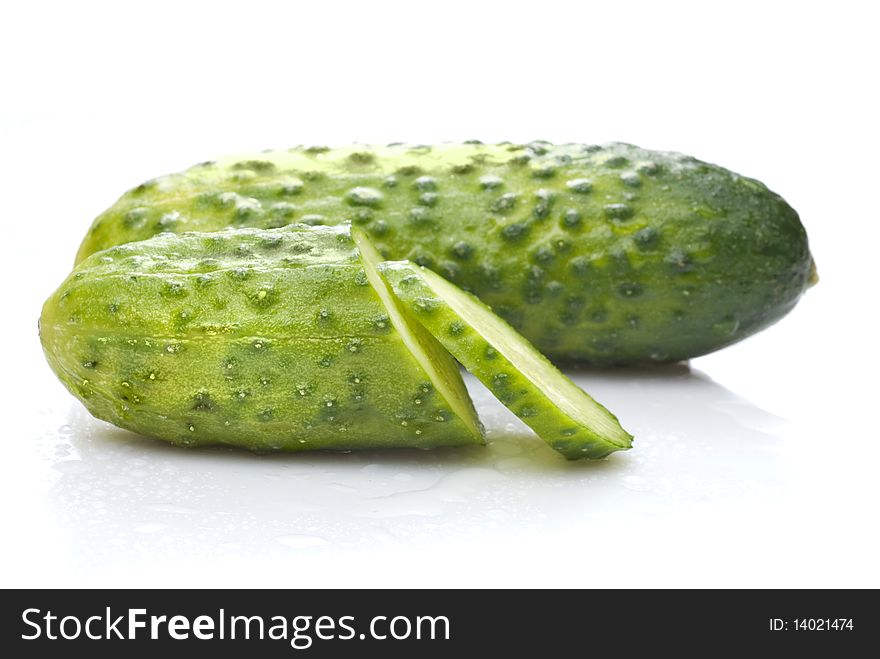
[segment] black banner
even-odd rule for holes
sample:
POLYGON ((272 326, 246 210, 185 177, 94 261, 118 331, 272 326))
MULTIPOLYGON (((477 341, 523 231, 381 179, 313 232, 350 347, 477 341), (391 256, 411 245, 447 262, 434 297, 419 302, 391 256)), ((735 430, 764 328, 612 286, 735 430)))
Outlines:
POLYGON ((877 591, 805 590, 784 591, 652 590, 510 590, 506 591, 416 590, 132 590, 23 590, 2 592, 2 646, 5 656, 49 656, 69 650, 84 650, 92 657, 140 656, 160 652, 162 657, 192 656, 194 652, 239 651, 259 657, 330 656, 378 652, 386 656, 449 656, 450 652, 491 648, 492 652, 568 654, 574 651, 592 653, 600 647, 622 653, 642 647, 681 653, 808 649, 843 656, 879 641, 877 591))

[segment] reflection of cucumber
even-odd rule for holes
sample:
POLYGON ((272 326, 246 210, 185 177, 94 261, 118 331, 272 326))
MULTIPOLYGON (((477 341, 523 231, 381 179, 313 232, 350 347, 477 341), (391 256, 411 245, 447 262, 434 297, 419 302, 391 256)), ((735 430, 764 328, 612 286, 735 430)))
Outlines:
POLYGON ((409 262, 389 262, 381 263, 379 270, 414 316, 473 374, 505 405, 554 448, 570 459, 604 457, 613 452, 630 448, 632 436, 622 429, 615 416, 582 391, 521 336, 477 299, 430 271, 409 262))
POLYGON ((760 183, 685 156, 622 145, 596 146, 535 144, 524 145, 355 146, 337 149, 298 149, 260 153, 208 163, 137 186, 96 219, 78 253, 81 259, 96 251, 163 232, 212 231, 229 227, 278 227, 292 222, 339 224, 348 221, 363 228, 385 258, 413 260, 477 295, 549 357, 607 363, 678 360, 709 352, 739 340, 778 320, 795 304, 810 279, 812 263, 798 213, 760 183))
POLYGON ((82 262, 45 304, 41 320, 41 339, 50 364, 63 383, 94 415, 122 427, 184 445, 221 443, 257 450, 348 449, 388 446, 430 447, 481 442, 482 431, 454 360, 419 324, 407 320, 406 313, 387 305, 391 294, 376 295, 346 228, 294 226, 270 231, 243 229, 203 234, 165 235, 103 251, 82 262))

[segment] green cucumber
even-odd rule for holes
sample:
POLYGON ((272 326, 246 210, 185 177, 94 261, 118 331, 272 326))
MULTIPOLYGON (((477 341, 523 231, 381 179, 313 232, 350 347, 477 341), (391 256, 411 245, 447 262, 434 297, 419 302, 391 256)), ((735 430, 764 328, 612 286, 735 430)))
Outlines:
POLYGON ((162 236, 107 249, 84 260, 44 305, 40 323, 41 340, 50 365, 64 384, 97 417, 133 431, 182 445, 227 444, 255 450, 348 449, 394 446, 431 447, 482 442, 482 430, 454 360, 436 340, 402 310, 386 307, 391 294, 377 295, 346 227, 313 227, 296 225, 274 230, 244 229, 162 236))
POLYGON ((593 363, 666 362, 697 356, 735 342, 775 322, 790 310, 816 276, 805 233, 795 210, 761 183, 680 154, 650 151, 619 143, 605 146, 559 145, 538 142, 526 145, 352 146, 338 149, 300 148, 227 158, 147 182, 132 189, 95 220, 79 251, 79 261, 100 250, 166 232, 213 231, 229 227, 277 227, 293 222, 334 225, 349 221, 363 229, 385 258, 413 260, 476 295, 552 359, 582 359, 593 363))
POLYGON ((632 436, 621 427, 616 417, 579 388, 511 327, 477 299, 429 270, 410 262, 385 262, 379 264, 379 270, 412 313, 443 345, 505 405, 552 447, 570 459, 600 459, 613 452, 632 448, 632 436))

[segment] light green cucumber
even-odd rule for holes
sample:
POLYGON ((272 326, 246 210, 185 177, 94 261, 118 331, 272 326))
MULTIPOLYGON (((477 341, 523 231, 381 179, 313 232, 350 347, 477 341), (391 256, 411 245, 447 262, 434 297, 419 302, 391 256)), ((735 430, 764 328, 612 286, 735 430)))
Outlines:
POLYGON ((210 233, 168 234, 107 249, 84 259, 45 304, 40 321, 40 336, 49 363, 62 382, 97 417, 133 431, 183 445, 226 444, 255 450, 350 449, 394 446, 429 447, 482 442, 482 430, 453 358, 423 327, 395 305, 389 310, 390 293, 375 290, 346 227, 313 227, 294 225, 276 230, 240 229, 210 233))
MULTIPOLYGON (((378 264, 379 271, 390 284, 395 294, 413 314, 443 345, 505 405, 552 447, 570 459, 597 459, 632 446, 632 436, 621 427, 616 417, 579 388, 511 327, 477 299, 429 270, 410 262, 386 262, 378 264)), ((363 242, 358 240, 366 261, 372 260, 363 242)))
POLYGON ((200 164, 183 172, 158 178, 133 188, 96 219, 80 247, 78 261, 102 249, 168 232, 211 231, 231 227, 277 227, 293 222, 333 225, 349 222, 363 228, 385 258, 413 260, 476 295, 553 360, 577 359, 595 363, 670 362, 707 353, 749 336, 786 315, 815 276, 805 231, 795 210, 759 182, 681 154, 653 151, 626 145, 528 144, 356 145, 336 149, 300 148, 236 156, 200 164))

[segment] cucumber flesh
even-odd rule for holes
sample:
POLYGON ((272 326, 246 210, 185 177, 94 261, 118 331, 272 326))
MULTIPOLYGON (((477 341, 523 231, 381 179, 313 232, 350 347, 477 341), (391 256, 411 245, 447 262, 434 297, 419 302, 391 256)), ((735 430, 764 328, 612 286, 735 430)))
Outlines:
MULTIPOLYGON (((421 323, 474 375, 510 409, 552 447, 569 459, 601 459, 613 452, 632 448, 632 436, 623 429, 615 416, 579 388, 511 327, 477 299, 431 271, 410 262, 384 262, 379 265, 379 270, 396 295, 421 323)), ((364 253, 364 242, 361 237, 357 242, 364 253)))

